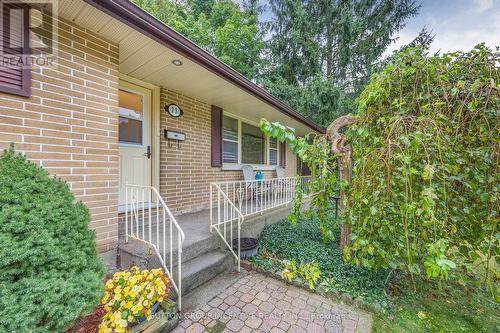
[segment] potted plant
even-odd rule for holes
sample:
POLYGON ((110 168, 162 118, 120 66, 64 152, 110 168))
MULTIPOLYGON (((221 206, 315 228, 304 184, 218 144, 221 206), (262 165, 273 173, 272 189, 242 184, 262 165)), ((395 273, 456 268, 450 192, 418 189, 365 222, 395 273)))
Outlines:
POLYGON ((106 312, 99 327, 99 332, 105 333, 110 332, 126 332, 136 325, 150 321, 157 312, 161 310, 160 304, 165 301, 171 289, 171 281, 162 269, 141 270, 137 267, 133 267, 129 270, 115 273, 112 278, 106 282, 105 293, 101 301, 104 306, 106 312))

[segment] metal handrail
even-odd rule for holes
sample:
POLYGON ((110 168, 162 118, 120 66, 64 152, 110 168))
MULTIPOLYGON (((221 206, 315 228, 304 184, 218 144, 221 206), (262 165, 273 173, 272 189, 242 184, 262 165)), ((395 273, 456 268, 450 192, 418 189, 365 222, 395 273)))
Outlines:
POLYGON ((210 232, 216 231, 236 259, 238 264, 238 272, 240 269, 240 236, 241 226, 246 217, 257 214, 261 214, 265 211, 279 207, 291 203, 293 199, 297 180, 304 186, 310 180, 311 176, 301 176, 297 177, 273 178, 272 179, 214 182, 210 184, 210 232), (233 248, 233 234, 232 236, 233 224, 237 220, 238 244, 237 255, 233 248), (230 241, 227 239, 228 224, 230 241))
POLYGON ((159 193, 155 187, 142 185, 126 184, 126 198, 125 227, 126 243, 130 237, 145 243, 151 246, 161 265, 170 279, 172 284, 173 289, 177 292, 178 298, 178 306, 180 311, 182 306, 182 245, 185 239, 185 235, 182 229, 159 193), (174 266, 173 261, 173 240, 174 229, 177 233, 177 279, 173 275, 174 266), (169 254, 167 259, 166 245, 168 239, 169 245, 169 254), (156 223, 153 225, 153 217, 156 217, 156 223), (156 232, 156 237, 153 237, 153 228, 156 232), (169 224, 167 231, 167 215, 169 224), (148 208, 144 203, 149 203, 148 208), (155 206, 150 204, 156 202, 155 206))
POLYGON ((241 265, 240 264, 240 241, 241 224, 243 223, 244 217, 241 212, 222 189, 216 183, 211 183, 210 196, 210 233, 214 230, 216 231, 235 258, 237 262, 238 272, 240 272, 241 265), (220 205, 220 198, 222 195, 223 201, 223 209, 222 223, 221 220, 221 211, 218 209, 218 223, 214 224, 213 221, 213 208, 212 187, 216 187, 218 202, 220 205), (237 220, 237 254, 233 248, 233 221, 237 220), (230 242, 227 241, 227 225, 229 222, 229 232, 230 242), (229 219, 225 219, 225 217, 229 217, 229 219))

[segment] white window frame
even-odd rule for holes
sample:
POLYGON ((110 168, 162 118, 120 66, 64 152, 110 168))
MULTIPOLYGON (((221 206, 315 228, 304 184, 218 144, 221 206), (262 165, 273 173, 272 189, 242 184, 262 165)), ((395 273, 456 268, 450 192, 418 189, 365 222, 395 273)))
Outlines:
POLYGON ((278 141, 277 152, 277 165, 269 165, 269 136, 265 134, 265 146, 266 152, 264 157, 266 162, 263 164, 247 164, 249 163, 242 164, 242 123, 245 123, 249 125, 254 126, 260 129, 259 124, 255 122, 232 114, 224 112, 222 117, 228 117, 238 121, 238 127, 237 125, 238 132, 238 163, 223 163, 222 170, 241 170, 242 165, 252 165, 255 170, 275 170, 280 164, 280 150, 281 148, 278 141))
MULTIPOLYGON (((276 138, 276 155, 277 153, 276 159, 276 163, 275 165, 271 165, 270 162, 270 149, 271 151, 270 143, 270 139, 271 139, 268 135, 267 137, 266 143, 267 151, 267 164, 270 166, 276 167, 280 165, 279 163, 280 161, 279 162, 280 155, 279 157, 280 144, 278 140, 276 138)), ((273 150, 275 149, 273 148, 272 148, 273 150)))

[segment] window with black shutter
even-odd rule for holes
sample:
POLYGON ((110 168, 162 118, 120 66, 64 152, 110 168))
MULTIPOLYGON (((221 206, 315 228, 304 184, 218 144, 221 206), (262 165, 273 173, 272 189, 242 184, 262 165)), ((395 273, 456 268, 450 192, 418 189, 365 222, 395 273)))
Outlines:
POLYGON ((29 24, 30 18, 28 6, 20 4, 8 3, 4 3, 2 9, 2 37, 0 67, 0 92, 26 96, 30 96, 30 67, 25 63, 27 58, 22 55, 29 55, 29 24))

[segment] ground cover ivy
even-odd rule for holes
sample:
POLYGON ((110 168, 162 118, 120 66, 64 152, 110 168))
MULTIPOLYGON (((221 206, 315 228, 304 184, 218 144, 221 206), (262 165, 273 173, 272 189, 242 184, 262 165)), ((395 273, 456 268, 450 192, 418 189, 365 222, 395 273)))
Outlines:
MULTIPOLYGON (((285 219, 275 224, 266 226, 262 232, 259 244, 259 258, 253 259, 262 267, 268 270, 272 269, 273 264, 272 260, 265 260, 270 254, 282 260, 293 261, 297 266, 301 263, 313 265, 317 264, 320 272, 320 280, 316 283, 339 293, 347 294, 355 298, 360 298, 369 303, 378 301, 383 307, 390 308, 390 301, 385 294, 385 282, 388 272, 383 270, 375 272, 344 262, 337 242, 324 243, 320 229, 320 220, 316 217, 306 217, 302 216, 296 225, 285 219)), ((336 237, 340 231, 335 231, 336 237)))

